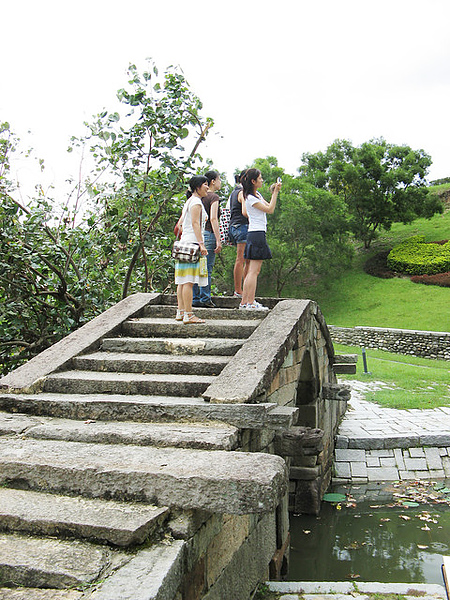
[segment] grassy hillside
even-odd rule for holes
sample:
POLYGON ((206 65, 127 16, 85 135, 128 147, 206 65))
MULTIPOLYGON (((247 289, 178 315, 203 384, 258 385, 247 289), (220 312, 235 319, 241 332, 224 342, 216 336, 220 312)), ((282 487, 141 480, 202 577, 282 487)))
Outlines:
POLYGON ((334 281, 328 282, 326 288, 309 288, 302 294, 301 290, 297 290, 297 296, 310 297, 318 302, 327 322, 339 326, 378 326, 440 331, 450 331, 450 289, 413 283, 407 278, 382 279, 366 274, 363 269, 364 262, 371 256, 385 249, 389 249, 403 240, 417 234, 424 235, 427 242, 450 238, 450 209, 442 215, 436 215, 431 220, 419 219, 409 225, 395 224, 390 231, 384 232, 369 251, 358 248, 351 270, 346 272, 334 281))

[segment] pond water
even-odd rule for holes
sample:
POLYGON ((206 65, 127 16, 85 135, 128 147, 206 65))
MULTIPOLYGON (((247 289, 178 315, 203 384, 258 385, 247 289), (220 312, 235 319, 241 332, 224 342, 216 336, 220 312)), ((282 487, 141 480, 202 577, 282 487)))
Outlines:
POLYGON ((450 555, 450 482, 409 482, 401 484, 362 486, 342 486, 329 491, 344 495, 340 501, 324 502, 319 517, 300 515, 291 516, 291 544, 289 574, 289 581, 338 581, 353 580, 387 582, 443 584, 441 572, 442 554, 450 555))

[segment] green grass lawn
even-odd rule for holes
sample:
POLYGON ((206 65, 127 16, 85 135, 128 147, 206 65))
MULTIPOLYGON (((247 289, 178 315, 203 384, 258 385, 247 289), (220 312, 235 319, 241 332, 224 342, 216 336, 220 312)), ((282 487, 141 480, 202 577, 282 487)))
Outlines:
POLYGON ((367 274, 362 267, 368 258, 378 252, 392 247, 401 241, 414 235, 420 234, 425 236, 426 241, 434 241, 450 238, 450 211, 446 211, 443 215, 437 215, 430 220, 420 219, 409 225, 395 224, 389 232, 384 232, 369 251, 358 248, 352 267, 325 287, 307 289, 303 297, 309 297, 317 301, 326 319, 327 323, 340 326, 374 326, 439 331, 450 331, 450 288, 445 288, 412 283, 409 278, 380 279, 367 274))
POLYGON ((356 380, 364 382, 373 381, 381 381, 393 388, 367 392, 365 398, 386 407, 401 409, 427 409, 450 405, 450 362, 400 355, 378 350, 366 349, 367 367, 369 374, 364 373, 362 356, 360 347, 349 346, 334 344, 335 350, 338 354, 350 353, 358 355, 357 371, 356 375, 342 375, 338 378, 344 380, 356 380))

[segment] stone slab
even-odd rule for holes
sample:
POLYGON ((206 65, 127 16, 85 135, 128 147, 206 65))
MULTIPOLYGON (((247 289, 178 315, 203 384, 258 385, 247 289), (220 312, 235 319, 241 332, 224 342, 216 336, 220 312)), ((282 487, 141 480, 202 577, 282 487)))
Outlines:
POLYGON ((178 539, 167 544, 158 544, 149 549, 141 551, 125 565, 108 578, 94 590, 83 597, 96 600, 173 600, 183 575, 183 567, 185 551, 185 542, 178 539))
POLYGON ((127 337, 124 336, 115 338, 106 338, 102 340, 101 348, 106 351, 125 352, 154 353, 154 352, 175 355, 185 354, 186 355, 208 355, 231 356, 235 354, 242 346, 245 340, 241 339, 228 338, 224 339, 216 338, 163 338, 159 337, 143 338, 127 337))
POLYGON ((287 466, 281 457, 260 453, 213 451, 110 445, 25 439, 0 440, 0 481, 4 483, 25 482, 31 489, 64 493, 75 493, 92 497, 105 497, 117 499, 137 499, 161 506, 200 509, 221 513, 239 514, 262 513, 274 510, 287 489, 287 466))
POLYGON ((77 540, 69 541, 44 538, 31 538, 13 534, 0 534, 0 578, 4 584, 11 583, 28 587, 45 587, 61 589, 89 584, 97 579, 104 570, 115 562, 115 567, 129 560, 123 553, 114 553, 105 546, 98 546, 77 540))
POLYGON ((123 323, 122 330, 125 335, 140 337, 150 337, 154 336, 161 337, 192 337, 229 338, 227 337, 247 339, 259 325, 259 321, 255 320, 237 319, 231 321, 228 319, 207 321, 203 324, 198 324, 194 327, 186 327, 172 319, 144 318, 137 318, 128 320, 123 323))
POLYGON ((103 394, 59 394, 55 393, 27 394, 0 394, 0 406, 3 410, 18 411, 38 415, 46 415, 80 420, 93 419, 103 420, 160 422, 173 421, 207 421, 212 420, 229 423, 234 426, 247 429, 258 429, 268 425, 269 411, 273 410, 275 405, 270 403, 252 404, 214 404, 206 402, 201 398, 174 396, 103 394))
POLYGON ((198 398, 214 379, 214 376, 198 375, 151 374, 119 372, 115 373, 109 372, 69 370, 49 375, 44 382, 44 391, 52 393, 66 393, 87 394, 91 393, 114 394, 127 394, 131 395, 138 394, 172 395, 193 396, 198 398))
POLYGON ((23 435, 36 439, 47 439, 94 443, 124 444, 203 449, 210 450, 232 450, 237 448, 239 440, 239 430, 234 427, 218 423, 142 423, 102 421, 75 421, 67 419, 49 419, 46 423, 34 426, 23 435))
POLYGON ((22 433, 31 427, 38 425, 41 421, 41 419, 20 414, 12 414, 4 412, 0 412, 0 436, 5 435, 18 434, 22 433))
POLYGON ((67 536, 87 539, 103 543, 107 542, 120 546, 126 546, 143 543, 162 523, 169 515, 168 509, 135 503, 122 503, 97 499, 64 496, 14 489, 0 488, 0 530, 50 536, 67 536))
POLYGON ((107 351, 99 351, 73 358, 72 364, 75 369, 84 370, 93 370, 113 372, 152 373, 186 374, 197 375, 218 375, 230 359, 229 357, 208 355, 183 355, 117 352, 107 351))
POLYGON ((150 302, 156 300, 160 294, 137 293, 124 299, 103 313, 61 340, 26 363, 0 379, 0 389, 12 391, 16 390, 29 391, 33 388, 40 385, 40 381, 48 375, 69 362, 74 356, 85 351, 99 343, 102 337, 112 333, 124 320, 137 313, 150 302))

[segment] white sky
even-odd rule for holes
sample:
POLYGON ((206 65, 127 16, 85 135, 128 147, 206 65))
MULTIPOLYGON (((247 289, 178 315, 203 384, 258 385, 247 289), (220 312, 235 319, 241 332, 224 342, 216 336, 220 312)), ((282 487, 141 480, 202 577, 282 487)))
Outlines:
MULTIPOLYGON (((76 0, 16 0, 3 3, 1 11, 0 120, 7 120, 26 145, 32 145, 47 165, 47 177, 54 178, 56 185, 70 175, 77 176, 78 166, 65 155, 70 136, 83 134, 83 122, 104 108, 114 110, 116 90, 126 84, 126 68, 131 61, 143 67, 146 57, 153 57, 161 71, 170 64, 180 65, 195 94, 204 102, 204 115, 214 118, 215 126, 201 153, 214 159, 215 167, 229 175, 260 157, 275 155, 287 172, 296 173, 302 153, 323 150, 337 138, 348 138, 356 145, 375 137, 424 150, 433 157, 430 179, 450 176, 450 0, 296 0, 260 1, 148 0, 76 0)), ((27 169, 21 166, 17 177, 27 179, 27 169)))

